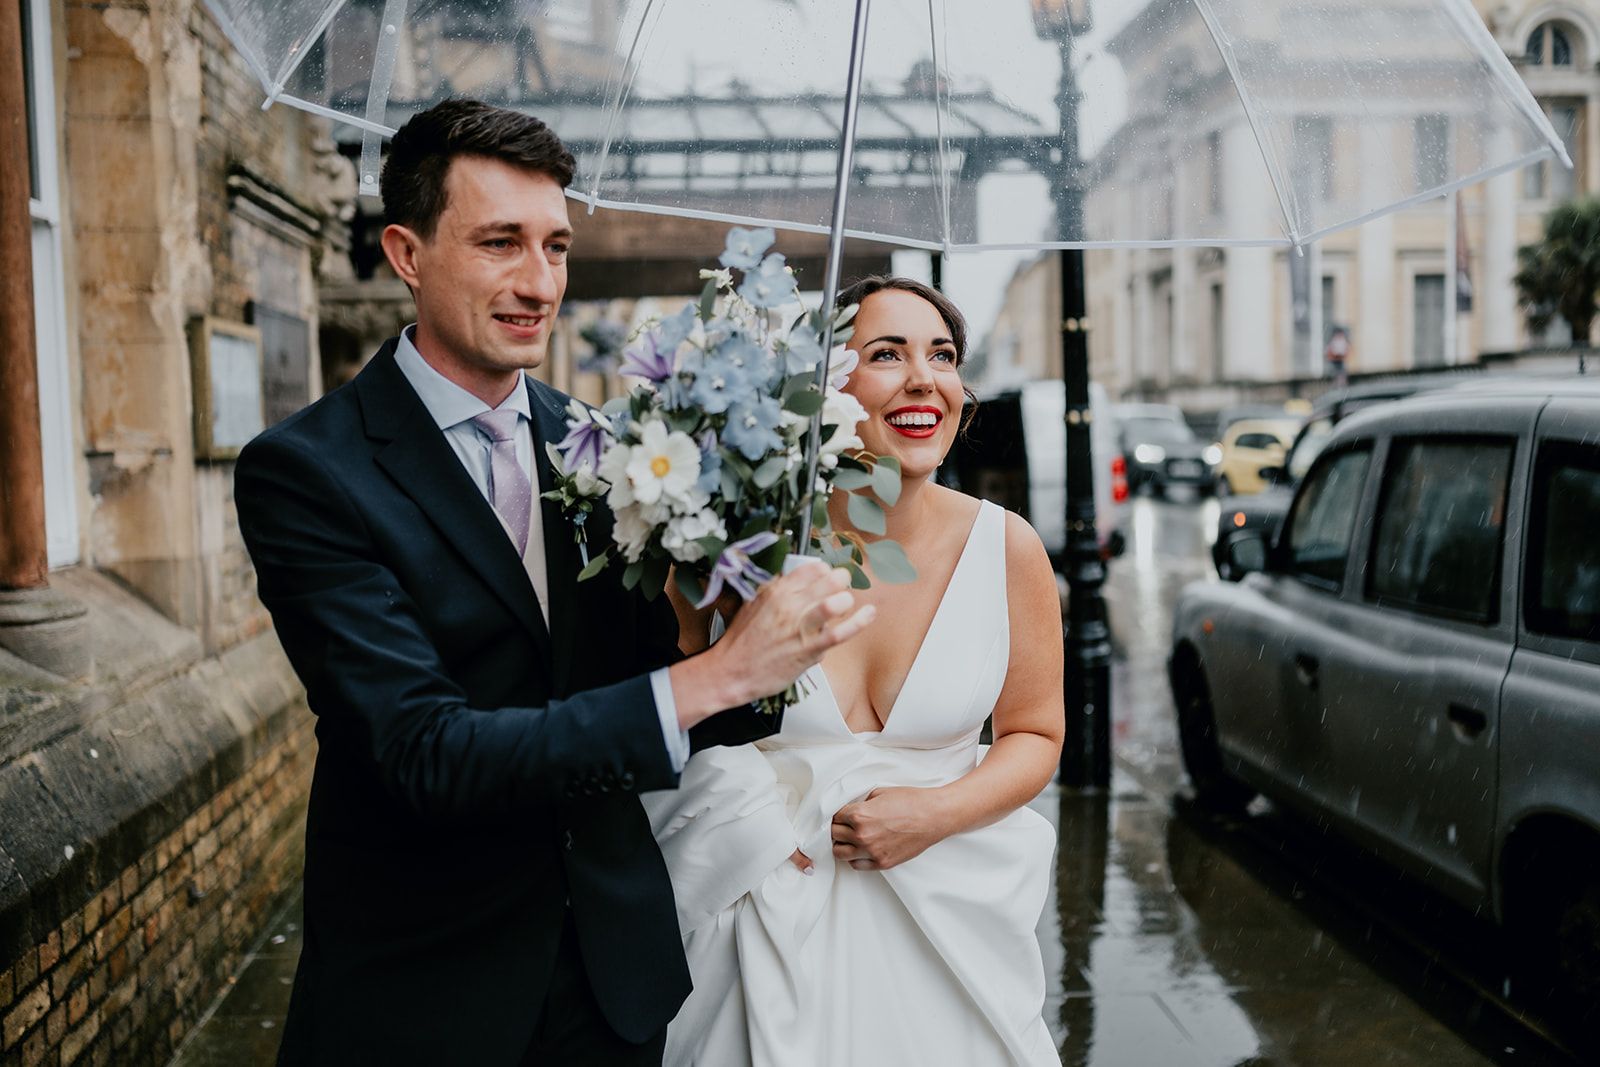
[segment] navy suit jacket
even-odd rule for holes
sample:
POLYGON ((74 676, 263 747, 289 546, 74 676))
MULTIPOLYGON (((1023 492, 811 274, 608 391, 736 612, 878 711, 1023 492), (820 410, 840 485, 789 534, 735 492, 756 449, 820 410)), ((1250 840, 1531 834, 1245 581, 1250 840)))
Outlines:
MULTIPOLYGON (((665 1027, 690 989, 668 876, 637 793, 676 786, 646 672, 676 659, 676 624, 664 597, 652 605, 621 587, 617 567, 579 586, 581 563, 569 523, 551 502, 543 502, 551 621, 547 628, 524 568, 504 529, 395 363, 391 340, 353 381, 257 437, 238 457, 235 493, 241 528, 257 571, 260 594, 317 717, 318 750, 307 818, 304 944, 279 1058, 283 1063, 515 1064, 529 1044, 549 982, 569 902, 586 971, 606 1021, 625 1039, 642 1042, 665 1027)), ((567 396, 529 380, 539 488, 552 485, 543 443, 564 436, 567 396)), ((592 543, 609 544, 611 518, 600 508, 589 525, 592 543)))

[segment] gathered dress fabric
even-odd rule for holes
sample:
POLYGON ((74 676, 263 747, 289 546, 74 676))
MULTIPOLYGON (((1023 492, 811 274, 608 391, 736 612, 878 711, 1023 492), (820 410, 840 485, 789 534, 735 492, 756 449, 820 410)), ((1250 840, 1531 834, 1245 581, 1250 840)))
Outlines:
POLYGON ((643 798, 671 876, 695 990, 668 1030, 668 1067, 850 1067, 854 1065, 1054 1065, 1060 1063, 1041 1013, 1046 983, 1035 928, 1046 899, 1056 836, 1047 819, 1024 807, 991 824, 946 838, 889 871, 859 870, 833 860, 830 827, 836 811, 883 786, 944 786, 974 769, 981 757, 980 732, 1004 685, 1010 650, 1003 509, 984 502, 907 678, 880 732, 851 733, 820 666, 803 677, 801 700, 786 712, 781 733, 754 745, 706 750, 690 759, 678 789, 643 798), (815 862, 814 873, 804 876, 788 859, 797 847, 815 862))

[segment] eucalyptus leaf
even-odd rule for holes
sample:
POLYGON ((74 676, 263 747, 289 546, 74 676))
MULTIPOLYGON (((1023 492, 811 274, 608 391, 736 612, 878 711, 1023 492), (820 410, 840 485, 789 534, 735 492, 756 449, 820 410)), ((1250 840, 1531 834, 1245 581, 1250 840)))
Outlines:
POLYGON ((736 502, 741 498, 742 486, 738 473, 725 464, 719 470, 722 492, 725 501, 732 503, 736 502))
POLYGON ((755 471, 752 480, 757 487, 764 490, 770 488, 782 477, 788 466, 787 455, 779 454, 766 459, 755 471))
POLYGON ((638 584, 644 568, 643 560, 638 560, 628 564, 624 571, 622 578, 622 583, 625 589, 630 590, 634 589, 638 584))
POLYGON ((886 531, 885 515, 882 507, 874 500, 860 493, 850 493, 847 499, 847 510, 851 523, 862 532, 881 537, 886 531))
POLYGON ((630 398, 627 394, 608 399, 602 406, 600 411, 608 417, 613 417, 630 412, 630 398))
POLYGON ((821 410, 824 404, 824 397, 820 393, 813 391, 801 391, 787 397, 783 405, 785 409, 797 415, 809 418, 821 410))
POLYGON ((821 529, 826 527, 828 523, 827 497, 821 494, 814 494, 812 500, 812 529, 821 529))
POLYGON ((859 565, 852 561, 846 561, 841 564, 851 574, 851 588, 863 590, 871 587, 871 581, 859 565))
POLYGON ((589 562, 580 572, 577 580, 581 582, 591 579, 600 573, 605 568, 609 561, 611 549, 607 548, 589 562))
POLYGON ((888 540, 880 540, 866 545, 867 557, 875 576, 890 584, 905 584, 916 580, 917 572, 898 543, 888 540))
POLYGON ((868 472, 852 467, 847 467, 842 464, 834 474, 831 480, 834 486, 845 491, 854 491, 864 489, 874 484, 873 478, 868 472))
POLYGON ((647 601, 654 601, 663 591, 670 567, 669 559, 656 557, 645 561, 644 568, 640 583, 640 588, 647 601))
POLYGON ((698 538, 695 543, 700 546, 705 555, 706 559, 713 561, 720 558, 726 547, 726 543, 722 540, 713 536, 698 538))
POLYGON ((804 373, 791 376, 786 379, 782 388, 781 397, 785 401, 795 394, 812 389, 815 385, 815 374, 804 373))
POLYGON ((714 317, 717 286, 715 278, 707 281, 700 296, 698 308, 700 319, 704 322, 708 322, 714 317))
POLYGON ((860 304, 854 303, 838 310, 834 317, 836 336, 839 329, 853 322, 855 316, 859 310, 860 304))
POLYGON ((902 476, 897 464, 889 466, 880 459, 878 465, 874 467, 871 477, 874 493, 885 506, 892 507, 896 504, 900 496, 902 487, 902 476))
POLYGON ((698 603, 705 593, 705 587, 699 578, 686 567, 680 566, 674 568, 672 573, 677 587, 684 597, 692 604, 698 603))

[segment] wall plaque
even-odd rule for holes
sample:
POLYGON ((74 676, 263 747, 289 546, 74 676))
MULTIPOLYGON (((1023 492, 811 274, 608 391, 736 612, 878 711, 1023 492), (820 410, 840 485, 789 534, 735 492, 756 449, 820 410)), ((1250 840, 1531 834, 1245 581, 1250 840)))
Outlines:
POLYGON ((189 333, 192 369, 195 450, 198 460, 234 459, 243 445, 265 428, 262 398, 262 358, 259 332, 251 326, 204 316, 191 321, 189 333))

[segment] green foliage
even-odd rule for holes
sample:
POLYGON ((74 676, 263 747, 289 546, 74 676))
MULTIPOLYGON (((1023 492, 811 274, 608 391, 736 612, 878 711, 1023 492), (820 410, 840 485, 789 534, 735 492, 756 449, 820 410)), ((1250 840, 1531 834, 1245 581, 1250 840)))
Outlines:
POLYGON ((1590 197, 1561 204, 1546 217, 1544 235, 1539 243, 1523 247, 1519 253, 1520 268, 1513 279, 1527 308, 1529 324, 1536 331, 1544 331, 1558 314, 1571 324, 1574 344, 1587 345, 1593 321, 1600 312, 1597 296, 1600 292, 1600 198, 1590 197))

